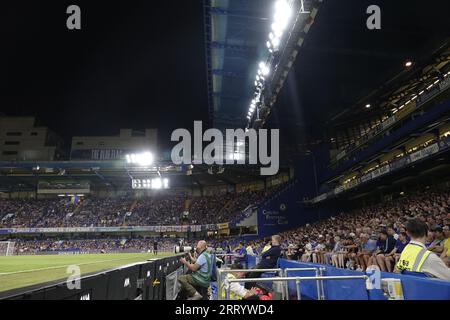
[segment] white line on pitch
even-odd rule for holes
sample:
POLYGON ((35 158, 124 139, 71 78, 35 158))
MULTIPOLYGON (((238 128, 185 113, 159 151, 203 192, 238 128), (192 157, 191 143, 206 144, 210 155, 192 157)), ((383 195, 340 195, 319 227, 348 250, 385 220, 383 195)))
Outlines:
POLYGON ((57 266, 42 268, 25 270, 10 272, 4 273, 0 273, 0 276, 7 275, 15 274, 32 272, 46 270, 57 269, 67 267, 73 265, 82 266, 80 265, 98 264, 96 263, 108 262, 125 260, 129 260, 133 258, 122 258, 120 259, 114 259, 97 261, 84 263, 80 263, 76 264, 77 263, 72 264, 57 266))

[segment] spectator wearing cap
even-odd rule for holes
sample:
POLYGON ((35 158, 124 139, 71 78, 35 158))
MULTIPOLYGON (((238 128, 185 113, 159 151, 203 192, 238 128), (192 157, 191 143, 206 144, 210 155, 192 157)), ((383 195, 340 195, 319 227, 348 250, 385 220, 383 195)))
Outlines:
POLYGON ((387 271, 392 273, 391 264, 386 264, 386 255, 390 254, 393 249, 394 249, 396 240, 392 237, 394 236, 389 236, 386 230, 381 230, 379 233, 379 239, 377 245, 377 249, 374 253, 369 261, 369 265, 377 265, 382 271, 386 272, 387 271))

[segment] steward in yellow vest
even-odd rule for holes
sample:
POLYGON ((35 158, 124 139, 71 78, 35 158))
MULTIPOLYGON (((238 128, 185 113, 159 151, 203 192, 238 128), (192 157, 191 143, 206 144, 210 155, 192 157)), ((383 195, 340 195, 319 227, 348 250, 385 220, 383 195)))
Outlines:
POLYGON ((409 244, 403 250, 396 266, 395 272, 400 272, 404 270, 408 271, 425 273, 434 277, 445 280, 450 280, 450 269, 445 264, 437 255, 426 248, 425 243, 428 231, 428 226, 422 221, 418 219, 411 219, 406 224, 407 235, 412 239, 409 244))
POLYGON ((425 261, 432 252, 428 251, 424 244, 416 241, 411 241, 404 249, 401 254, 401 255, 397 264, 397 268, 401 271, 405 270, 415 272, 423 272, 421 269, 425 261))

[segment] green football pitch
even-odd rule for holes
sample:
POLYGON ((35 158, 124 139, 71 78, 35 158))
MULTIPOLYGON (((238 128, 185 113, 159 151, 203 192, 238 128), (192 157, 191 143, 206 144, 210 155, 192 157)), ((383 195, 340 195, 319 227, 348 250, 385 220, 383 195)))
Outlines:
POLYGON ((156 256, 150 253, 121 253, 119 254, 87 254, 65 255, 46 255, 12 256, 4 256, 0 257, 0 292, 23 287, 60 280, 65 280, 72 274, 67 272, 69 266, 75 265, 79 266, 82 276, 96 272, 122 266, 132 263, 141 262, 150 259, 172 256, 172 253, 160 253, 156 256))

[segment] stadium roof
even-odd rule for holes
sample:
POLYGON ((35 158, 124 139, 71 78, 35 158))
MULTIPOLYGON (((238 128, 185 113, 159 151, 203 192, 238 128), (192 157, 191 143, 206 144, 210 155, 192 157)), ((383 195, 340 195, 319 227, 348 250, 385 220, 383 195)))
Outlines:
POLYGON ((252 98, 254 78, 258 68, 258 64, 267 50, 266 46, 267 36, 270 31, 270 17, 274 0, 245 1, 241 0, 204 0, 205 18, 205 27, 209 106, 210 116, 216 128, 222 128, 245 127, 247 108, 252 98))
MULTIPOLYGON (((210 166, 204 165, 195 165, 191 170, 186 166, 176 166, 168 162, 155 164, 155 166, 141 168, 136 166, 130 167, 123 161, 33 161, 11 162, 0 162, 0 192, 5 192, 25 190, 35 190, 38 184, 43 182, 54 183, 76 183, 89 182, 91 186, 102 188, 106 187, 118 190, 131 189, 131 179, 145 179, 161 177, 170 179, 170 188, 204 188, 222 186, 233 187, 238 184, 258 182, 265 182, 267 177, 260 175, 259 166, 253 165, 238 165, 226 166, 222 173, 212 172, 210 166)), ((284 167, 278 173, 289 173, 289 169, 284 167)))
MULTIPOLYGON (((275 104, 267 116, 266 126, 283 129, 281 140, 288 143, 308 143, 322 138, 331 125, 329 121, 346 110, 346 115, 338 120, 354 121, 371 113, 386 111, 375 108, 367 110, 359 105, 368 96, 404 70, 405 61, 413 60, 413 69, 426 62, 438 48, 449 39, 449 26, 445 10, 439 9, 439 1, 425 9, 420 1, 409 2, 407 7, 397 1, 382 0, 375 3, 381 7, 382 19, 381 30, 368 30, 366 25, 367 7, 374 3, 364 0, 344 1, 323 1, 304 41, 275 104), (421 12, 420 18, 416 12, 421 12)), ((226 125, 233 127, 244 127, 246 122, 246 112, 254 90, 253 82, 259 60, 268 52, 265 43, 269 32, 274 0, 245 1, 241 0, 205 0, 205 25, 210 115, 214 122, 214 126, 220 128, 226 125)))
POLYGON ((339 117, 339 122, 344 120, 353 121, 371 113, 383 111, 378 108, 365 109, 366 102, 376 107, 376 96, 371 96, 371 100, 364 101, 364 98, 385 85, 384 90, 395 89, 399 82, 385 83, 401 73, 403 81, 405 77, 405 62, 410 59, 414 66, 409 71, 417 71, 416 67, 427 63, 434 53, 448 41, 450 26, 444 8, 444 2, 436 1, 425 10, 421 1, 410 1, 406 7, 399 1, 382 0, 377 2, 381 9, 381 30, 368 30, 366 26, 366 9, 373 1, 351 1, 324 1, 319 10, 314 23, 305 40, 278 100, 272 111, 269 126, 295 130, 288 133, 288 137, 311 138, 307 140, 324 138, 324 134, 334 124, 329 122, 333 117, 346 111, 345 117, 339 117))

